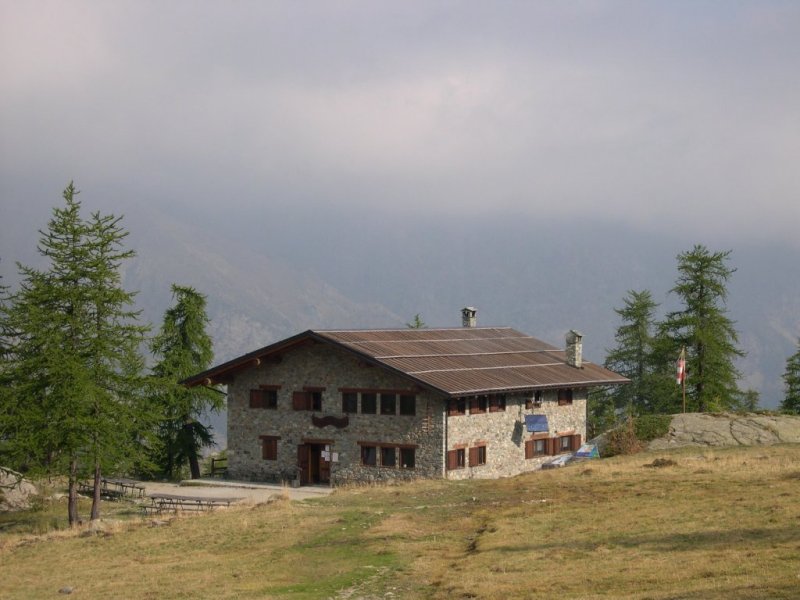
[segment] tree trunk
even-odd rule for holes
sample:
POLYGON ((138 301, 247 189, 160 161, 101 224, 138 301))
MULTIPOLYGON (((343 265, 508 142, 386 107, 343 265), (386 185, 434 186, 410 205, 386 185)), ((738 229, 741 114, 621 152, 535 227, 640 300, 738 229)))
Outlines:
POLYGON ((189 462, 191 475, 191 479, 199 479, 201 476, 198 456, 194 440, 193 422, 186 422, 183 426, 186 433, 186 439, 189 440, 187 451, 189 462))
POLYGON ((194 449, 190 449, 189 460, 191 475, 191 479, 200 479, 201 475, 198 457, 194 449))
POLYGON ((77 503, 77 460, 73 457, 70 462, 68 481, 68 518, 70 527, 75 527, 80 523, 79 519, 77 503))
POLYGON ((99 519, 100 513, 101 491, 101 468, 97 460, 95 464, 93 487, 93 498, 90 519, 92 521, 99 519))

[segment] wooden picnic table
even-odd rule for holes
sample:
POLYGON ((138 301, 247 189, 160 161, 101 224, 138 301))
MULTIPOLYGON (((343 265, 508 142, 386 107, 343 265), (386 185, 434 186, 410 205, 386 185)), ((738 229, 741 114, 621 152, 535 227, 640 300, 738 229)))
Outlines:
POLYGON ((142 506, 145 514, 150 513, 189 511, 210 511, 217 507, 223 506, 227 507, 243 498, 239 497, 208 497, 179 495, 162 493, 163 494, 150 494, 151 504, 142 506))
MULTIPOLYGON (((101 495, 112 498, 119 498, 125 496, 130 496, 136 498, 144 498, 145 492, 145 487, 135 480, 119 478, 102 478, 100 489, 101 495)), ((79 482, 79 492, 92 494, 94 490, 93 482, 79 482)))
POLYGON ((145 487, 135 480, 121 478, 111 479, 103 479, 101 480, 104 486, 107 488, 121 491, 122 495, 128 495, 140 498, 144 498, 145 492, 145 487))

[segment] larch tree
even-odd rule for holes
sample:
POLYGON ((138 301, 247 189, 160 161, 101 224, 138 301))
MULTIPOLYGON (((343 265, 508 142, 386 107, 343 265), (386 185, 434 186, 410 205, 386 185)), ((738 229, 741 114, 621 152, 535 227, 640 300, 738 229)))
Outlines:
POLYGON ((654 367, 653 360, 653 337, 655 325, 654 313, 658 305, 648 290, 638 291, 631 290, 623 300, 624 306, 614 310, 622 321, 615 334, 615 347, 607 352, 604 366, 630 379, 630 385, 594 388, 590 391, 587 405, 589 424, 593 436, 614 427, 622 411, 629 415, 655 411, 652 387, 654 367))
POLYGON ((424 321, 419 313, 417 313, 410 322, 406 323, 406 327, 410 329, 420 329, 427 328, 427 324, 424 321))
POLYGON ((200 477, 199 459, 202 448, 213 444, 213 432, 199 420, 207 410, 220 410, 224 403, 222 393, 215 389, 202 386, 188 388, 178 383, 184 379, 208 368, 213 358, 212 341, 205 329, 209 321, 206 312, 206 297, 191 287, 172 285, 174 305, 166 311, 160 331, 151 344, 151 351, 156 361, 152 373, 157 383, 154 401, 161 412, 161 421, 157 432, 158 442, 153 460, 167 477, 172 478, 188 462, 192 479, 200 477))
POLYGON ((668 313, 661 327, 657 351, 660 355, 663 379, 674 378, 674 365, 682 347, 686 349, 687 397, 687 409, 702 412, 737 408, 742 394, 738 388, 739 373, 733 361, 745 355, 738 347, 738 335, 725 307, 728 280, 736 270, 726 265, 732 251, 710 252, 704 245, 695 245, 692 250, 678 255, 678 278, 671 292, 679 297, 683 305, 682 310, 668 313))
POLYGON ((143 380, 141 373, 142 360, 137 351, 147 328, 136 325, 137 313, 130 309, 134 296, 121 288, 119 270, 122 262, 134 254, 121 248, 126 234, 120 227, 118 218, 95 213, 89 220, 82 219, 76 190, 71 182, 63 194, 65 206, 55 209, 46 231, 42 231, 37 251, 49 262, 46 271, 18 265, 21 277, 20 289, 11 295, 3 310, 9 339, 7 367, 3 375, 9 388, 0 431, 1 449, 13 463, 31 471, 66 476, 68 484, 68 516, 70 525, 78 524, 77 488, 79 480, 93 475, 95 484, 92 519, 99 517, 99 481, 102 468, 118 469, 142 448, 135 428, 147 418, 138 399, 143 380))
POLYGON ((785 412, 792 414, 800 414, 800 340, 798 340, 798 347, 796 352, 786 360, 786 369, 783 375, 785 386, 785 395, 780 408, 785 412))
POLYGON ((615 386, 611 393, 616 409, 624 409, 631 413, 653 412, 653 401, 651 391, 651 378, 653 372, 654 314, 658 304, 653 300, 652 295, 648 290, 638 291, 631 290, 623 300, 625 306, 615 311, 622 321, 615 334, 616 346, 608 352, 604 366, 632 380, 630 385, 615 386))

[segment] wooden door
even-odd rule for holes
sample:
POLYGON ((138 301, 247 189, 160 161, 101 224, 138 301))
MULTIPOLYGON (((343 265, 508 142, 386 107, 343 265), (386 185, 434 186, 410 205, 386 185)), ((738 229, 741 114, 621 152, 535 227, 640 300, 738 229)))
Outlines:
POLYGON ((309 484, 310 476, 309 462, 311 446, 306 444, 302 444, 298 446, 298 451, 297 462, 299 470, 300 482, 301 485, 309 484))
POLYGON ((325 446, 320 446, 319 463, 319 483, 324 484, 330 484, 330 479, 331 459, 332 449, 328 454, 328 459, 327 461, 323 455, 323 451, 325 450, 325 446))

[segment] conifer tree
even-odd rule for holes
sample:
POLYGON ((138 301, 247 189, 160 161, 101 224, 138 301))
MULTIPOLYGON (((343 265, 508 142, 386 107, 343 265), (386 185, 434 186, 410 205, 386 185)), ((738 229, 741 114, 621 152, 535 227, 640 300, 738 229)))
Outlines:
POLYGON ((419 313, 417 313, 410 322, 406 323, 406 327, 410 329, 420 329, 427 328, 427 324, 424 321, 419 313))
POLYGON ((648 290, 638 291, 631 290, 623 300, 624 306, 619 309, 614 309, 622 321, 615 334, 616 347, 608 351, 604 366, 630 379, 629 385, 593 388, 589 393, 587 406, 589 426, 593 436, 613 428, 622 414, 630 415, 656 411, 653 390, 654 377, 653 338, 655 326, 654 313, 657 306, 648 290))
POLYGON ((77 481, 93 474, 96 484, 91 518, 99 517, 99 479, 102 468, 119 468, 141 449, 135 428, 145 420, 137 391, 142 385, 138 348, 146 329, 135 324, 137 314, 128 308, 134 296, 120 288, 120 264, 133 254, 120 248, 126 234, 119 226, 119 218, 94 214, 89 221, 82 219, 76 190, 71 182, 63 194, 65 206, 54 210, 46 231, 40 232, 39 253, 49 261, 47 271, 19 265, 22 282, 4 310, 11 343, 5 376, 10 388, 0 435, 5 442, 1 449, 14 463, 35 471, 66 476, 68 483, 68 514, 70 526, 78 523, 77 481))
POLYGON ((651 377, 653 370, 653 336, 655 324, 654 313, 657 306, 648 290, 638 291, 631 290, 623 301, 625 306, 615 311, 622 321, 615 334, 616 347, 608 352, 604 366, 632 380, 629 385, 615 386, 611 393, 616 409, 626 409, 630 413, 653 412, 653 401, 651 391, 651 377))
POLYGON ((206 298, 192 287, 172 285, 174 305, 166 311, 160 333, 152 340, 151 351, 157 362, 151 371, 157 382, 156 387, 158 391, 154 399, 163 414, 157 434, 160 441, 154 461, 168 477, 173 478, 180 468, 188 462, 192 479, 200 477, 199 458, 201 449, 213 444, 212 432, 198 420, 208 410, 219 410, 223 404, 223 396, 217 390, 201 386, 186 388, 180 381, 209 367, 213 358, 212 341, 205 329, 209 321, 206 312, 206 298))
POLYGON ((785 385, 785 396, 781 404, 781 409, 785 412, 793 414, 800 414, 800 340, 799 338, 797 351, 786 360, 786 369, 783 377, 785 385))
POLYGON ((674 365, 682 347, 686 347, 687 396, 687 409, 703 412, 736 408, 741 396, 738 386, 739 373, 734 364, 734 360, 745 355, 737 346, 738 338, 733 321, 729 319, 724 305, 727 298, 727 283, 735 270, 727 265, 731 251, 711 252, 703 245, 695 245, 692 250, 678 255, 678 278, 671 292, 676 294, 683 303, 683 310, 668 313, 661 327, 657 347, 661 365, 662 382, 673 380, 671 402, 673 409, 678 410, 680 395, 674 381, 674 365))

